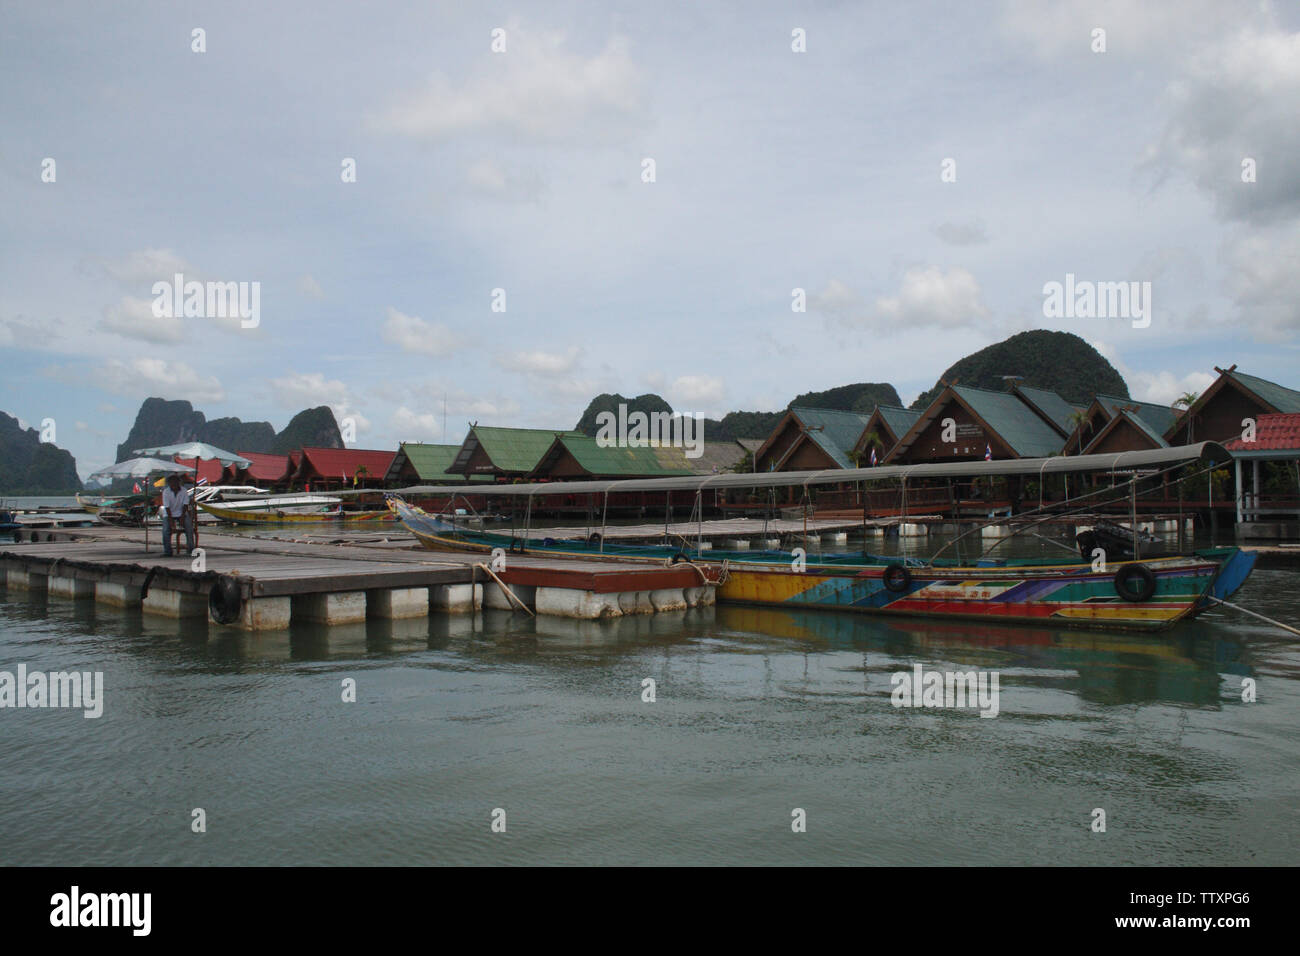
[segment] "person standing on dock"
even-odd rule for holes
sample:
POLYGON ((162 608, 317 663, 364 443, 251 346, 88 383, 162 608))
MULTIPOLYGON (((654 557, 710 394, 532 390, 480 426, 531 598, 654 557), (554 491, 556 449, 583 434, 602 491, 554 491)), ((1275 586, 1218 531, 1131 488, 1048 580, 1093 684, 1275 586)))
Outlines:
POLYGON ((180 475, 173 473, 168 476, 162 497, 163 556, 168 557, 173 555, 172 545, 174 524, 177 520, 182 520, 186 535, 187 553, 193 553, 195 546, 193 517, 189 505, 190 491, 181 487, 180 475))

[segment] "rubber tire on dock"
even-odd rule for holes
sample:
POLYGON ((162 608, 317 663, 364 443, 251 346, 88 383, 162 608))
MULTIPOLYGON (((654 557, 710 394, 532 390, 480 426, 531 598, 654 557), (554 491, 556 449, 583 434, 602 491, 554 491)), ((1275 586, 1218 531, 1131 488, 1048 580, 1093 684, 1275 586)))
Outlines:
POLYGON ((597 532, 594 532, 589 535, 586 542, 588 546, 600 547, 603 539, 601 534, 597 532))
POLYGON ((885 589, 895 593, 901 593, 907 590, 912 585, 912 576, 910 570, 900 562, 893 562, 886 566, 882 578, 885 589))
POLYGON ((1116 572, 1113 580, 1116 592, 1122 599, 1134 603, 1140 603, 1149 600, 1156 590, 1156 582, 1155 575, 1145 564, 1122 564, 1116 572), (1131 579, 1135 576, 1140 579, 1140 587, 1136 590, 1130 590, 1131 579))
POLYGON ((209 595, 209 611, 213 620, 220 624, 230 624, 239 620, 242 608, 242 598, 238 582, 228 577, 222 577, 213 586, 209 595))
POLYGON ((683 551, 676 551, 671 558, 671 564, 676 564, 684 562, 689 562, 689 558, 683 551))

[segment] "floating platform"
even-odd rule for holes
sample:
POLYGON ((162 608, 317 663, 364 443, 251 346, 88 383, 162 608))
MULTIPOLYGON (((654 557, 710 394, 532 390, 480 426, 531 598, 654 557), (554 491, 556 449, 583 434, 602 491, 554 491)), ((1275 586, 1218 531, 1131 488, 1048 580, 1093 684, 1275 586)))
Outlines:
POLYGON ((9 591, 42 590, 55 597, 92 599, 105 604, 176 618, 208 617, 215 622, 251 630, 276 630, 302 620, 328 624, 352 623, 370 618, 413 618, 435 613, 471 613, 483 607, 583 619, 605 618, 685 609, 714 604, 716 573, 690 564, 662 565, 584 561, 532 555, 508 555, 506 568, 489 574, 482 555, 431 552, 387 541, 375 546, 286 541, 207 532, 198 541, 203 560, 185 555, 163 557, 156 541, 146 553, 141 532, 95 528, 91 534, 64 532, 60 540, 0 545, 0 577, 9 591))

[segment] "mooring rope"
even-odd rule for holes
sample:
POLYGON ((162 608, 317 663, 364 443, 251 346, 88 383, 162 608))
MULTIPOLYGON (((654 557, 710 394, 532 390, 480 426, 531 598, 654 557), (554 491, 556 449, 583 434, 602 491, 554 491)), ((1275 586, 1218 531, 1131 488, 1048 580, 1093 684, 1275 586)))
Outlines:
POLYGON ((1233 603, 1219 599, 1210 595, 1205 595, 1208 599, 1218 604, 1226 606, 1242 612, 1262 620, 1279 628, 1300 636, 1300 629, 1291 626, 1233 603))

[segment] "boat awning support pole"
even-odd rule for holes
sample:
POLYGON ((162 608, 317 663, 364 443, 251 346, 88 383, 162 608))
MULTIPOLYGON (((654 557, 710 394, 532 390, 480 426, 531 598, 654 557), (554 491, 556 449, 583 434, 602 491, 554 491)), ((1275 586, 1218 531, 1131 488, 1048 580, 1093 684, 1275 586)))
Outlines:
POLYGON ((524 537, 521 547, 521 552, 526 551, 528 541, 530 533, 531 509, 532 497, 531 493, 527 498, 525 522, 524 537))
POLYGON ((1243 495, 1241 459, 1237 458, 1234 462, 1235 474, 1236 500, 1236 520, 1239 525, 1243 522, 1243 495))
POLYGON ((1135 472, 1131 480, 1130 502, 1133 557, 1135 561, 1140 559, 1139 548, 1139 534, 1136 516, 1136 492, 1138 476, 1135 472))
POLYGON ((608 501, 608 491, 605 491, 603 499, 602 516, 600 547, 600 551, 603 555, 603 550, 606 530, 608 501))
POLYGON ((905 564, 908 556, 906 543, 907 537, 903 530, 907 513, 906 490, 906 476, 901 477, 901 511, 899 521, 899 542, 905 564))
POLYGON ((702 532, 703 512, 702 489, 697 491, 696 502, 696 506, 698 513, 697 538, 697 547, 696 552, 698 556, 702 550, 702 532))

